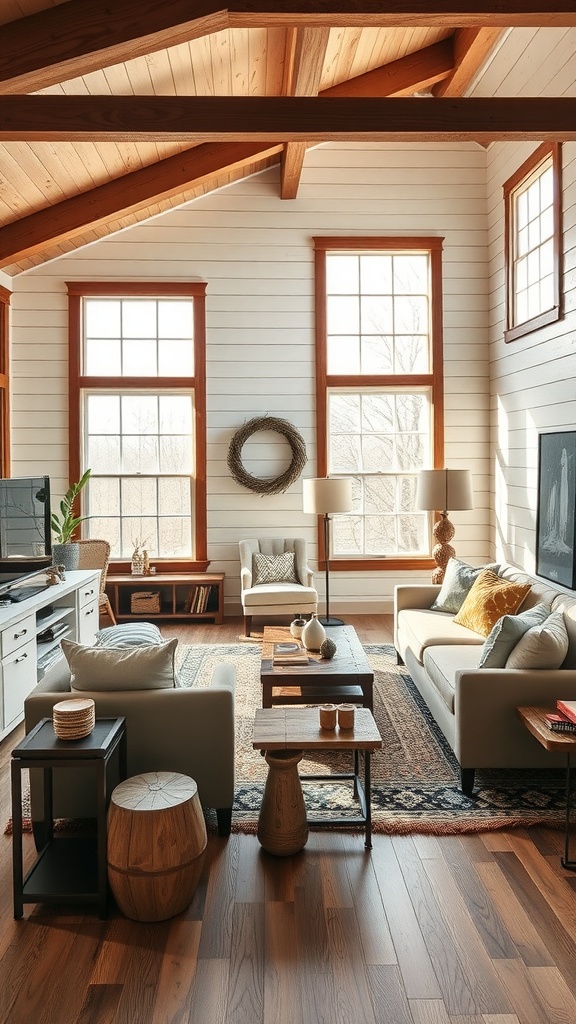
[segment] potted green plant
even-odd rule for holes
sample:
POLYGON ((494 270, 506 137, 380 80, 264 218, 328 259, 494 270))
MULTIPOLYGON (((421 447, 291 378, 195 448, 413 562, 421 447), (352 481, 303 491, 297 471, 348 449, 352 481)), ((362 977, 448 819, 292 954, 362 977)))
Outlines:
POLYGON ((87 469, 78 482, 71 484, 59 506, 59 512, 52 512, 51 519, 51 526, 55 542, 52 549, 53 564, 63 565, 67 569, 72 570, 78 567, 80 549, 78 543, 73 542, 72 538, 79 524, 90 517, 76 515, 74 506, 77 499, 91 475, 91 470, 87 469))

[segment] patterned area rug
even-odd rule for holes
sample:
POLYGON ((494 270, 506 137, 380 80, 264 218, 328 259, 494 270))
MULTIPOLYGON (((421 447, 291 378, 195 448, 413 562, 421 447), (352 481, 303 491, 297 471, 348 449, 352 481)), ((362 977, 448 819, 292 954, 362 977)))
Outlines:
MULTIPOLYGON (((397 666, 393 646, 371 645, 364 648, 375 673, 374 714, 384 746, 372 759, 372 802, 374 831, 399 834, 417 833, 440 834, 472 832, 504 827, 538 825, 563 826, 565 802, 563 771, 477 771, 473 797, 465 797, 460 790, 459 765, 404 667, 397 666)), ((251 745, 254 711, 261 704, 259 676, 260 644, 244 644, 183 647, 180 671, 181 685, 208 686, 215 663, 225 660, 237 665, 236 716, 236 796, 232 827, 238 831, 255 831, 267 768, 264 758, 251 745)), ((305 799, 311 815, 329 820, 333 807, 353 815, 358 811, 348 783, 309 783, 304 784, 305 799)), ((300 763, 302 773, 326 773, 351 770, 347 754, 313 754, 300 763)))

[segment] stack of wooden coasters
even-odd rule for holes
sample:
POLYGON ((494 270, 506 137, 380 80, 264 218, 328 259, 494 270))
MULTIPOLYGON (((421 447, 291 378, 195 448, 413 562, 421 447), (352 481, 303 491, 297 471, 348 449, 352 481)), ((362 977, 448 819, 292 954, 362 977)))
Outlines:
POLYGON ((95 722, 95 702, 91 699, 68 699, 53 705, 53 725, 56 736, 62 740, 74 740, 82 738, 90 734, 94 728, 95 722))

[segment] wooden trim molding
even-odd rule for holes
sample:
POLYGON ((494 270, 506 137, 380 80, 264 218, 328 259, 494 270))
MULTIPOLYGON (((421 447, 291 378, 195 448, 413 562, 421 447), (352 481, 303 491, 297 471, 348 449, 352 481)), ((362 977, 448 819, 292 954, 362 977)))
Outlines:
MULTIPOLYGON (((69 298, 69 479, 78 479, 81 469, 81 398, 83 390, 100 388, 110 390, 150 389, 156 391, 168 388, 172 390, 194 391, 195 439, 194 464, 194 556, 190 559, 162 560, 162 567, 168 571, 205 571, 209 563, 207 559, 206 464, 206 359, 205 282, 121 282, 117 281, 66 282, 69 298), (96 377, 83 375, 81 359, 82 334, 81 325, 83 297, 104 296, 124 297, 137 296, 152 296, 156 298, 171 296, 185 296, 194 298, 193 310, 194 324, 194 374, 193 378, 159 377, 96 377)), ((115 572, 129 571, 129 563, 119 559, 113 566, 115 572)))
POLYGON ((0 474, 3 478, 10 476, 10 434, 11 430, 10 415, 10 388, 9 365, 10 331, 10 308, 11 292, 0 285, 0 433, 0 474))
POLYGON ((562 227, 562 152, 560 143, 546 142, 539 146, 534 152, 508 179, 503 186, 504 208, 504 247, 506 307, 506 326, 503 339, 509 343, 563 318, 563 250, 562 227), (532 318, 516 323, 515 318, 515 227, 513 213, 513 205, 517 189, 537 171, 539 165, 552 158, 553 190, 553 305, 532 318))
MULTIPOLYGON (((444 458, 444 403, 442 265, 443 238, 434 236, 318 236, 313 238, 315 269, 315 323, 317 476, 324 477, 328 472, 327 392, 338 388, 401 387, 428 387, 432 395, 432 445, 434 468, 442 468, 444 458), (403 251, 424 251, 430 255, 432 303, 430 331, 431 335, 431 372, 426 374, 404 375, 329 375, 327 365, 326 253, 337 251, 354 253, 372 251, 403 251)), ((330 559, 330 568, 345 572, 370 571, 401 571, 412 570, 427 571, 434 567, 434 561, 429 556, 417 557, 377 557, 330 559)), ((326 569, 323 522, 319 516, 317 539, 319 569, 326 569)))

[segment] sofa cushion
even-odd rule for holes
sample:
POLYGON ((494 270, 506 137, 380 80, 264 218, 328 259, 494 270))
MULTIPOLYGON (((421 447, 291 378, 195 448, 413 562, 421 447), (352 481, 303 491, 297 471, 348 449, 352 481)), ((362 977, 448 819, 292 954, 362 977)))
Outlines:
POLYGON ((550 607, 543 602, 531 608, 523 611, 516 615, 505 615, 498 619, 484 643, 478 666, 480 668, 504 668, 508 658, 521 637, 530 629, 543 623, 550 614, 550 607))
POLYGON ((287 551, 277 555, 267 555, 257 551, 253 555, 253 577, 252 586, 258 586, 268 584, 291 583, 295 584, 300 583, 296 574, 295 551, 287 551))
POLYGON ((522 584, 505 581, 489 569, 484 569, 476 579, 454 621, 487 637, 497 620, 505 614, 514 614, 521 605, 531 588, 530 583, 522 584))
POLYGON ((533 627, 521 637, 506 663, 506 668, 554 670, 560 668, 564 661, 568 648, 568 636, 563 614, 560 610, 552 613, 542 624, 533 627))
POLYGON ((453 557, 448 560, 442 585, 439 593, 431 607, 432 610, 444 611, 456 614, 460 609, 471 587, 484 568, 489 568, 496 573, 498 565, 474 567, 453 557))
POLYGON ((65 640, 61 641, 62 649, 68 663, 71 676, 70 687, 72 691, 93 691, 138 690, 174 687, 176 683, 174 664, 178 638, 159 645, 125 648, 90 647, 65 640))
POLYGON ((402 635, 403 640, 422 664, 425 649, 434 645, 465 645, 482 646, 483 638, 478 634, 463 626, 456 624, 451 613, 436 612, 429 609, 402 609, 398 615, 398 630, 402 635))
POLYGON ((164 639, 160 630, 155 624, 147 622, 130 622, 114 625, 100 630, 96 636, 95 646, 117 648, 146 646, 163 643, 164 639))
POLYGON ((457 670, 470 670, 478 667, 479 651, 478 646, 470 646, 449 645, 445 646, 428 647, 424 653, 424 666, 430 680, 436 688, 450 712, 454 714, 455 678, 457 670))

